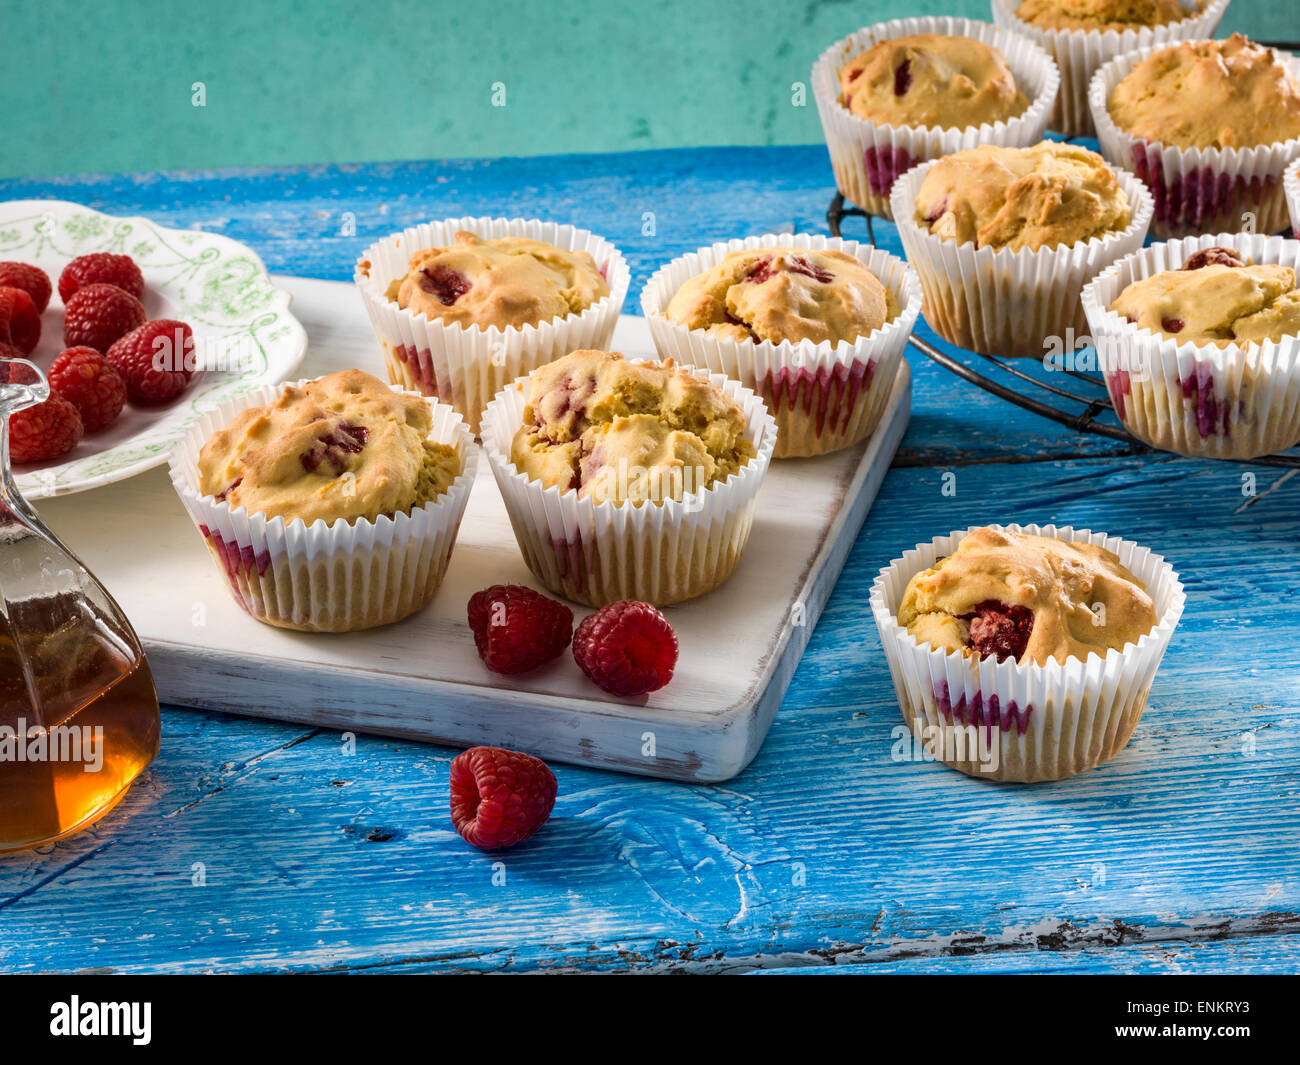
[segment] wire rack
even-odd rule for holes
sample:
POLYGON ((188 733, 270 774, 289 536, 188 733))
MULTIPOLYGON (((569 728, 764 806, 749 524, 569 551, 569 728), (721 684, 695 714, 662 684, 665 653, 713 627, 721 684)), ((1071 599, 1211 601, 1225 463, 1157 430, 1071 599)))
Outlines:
MULTIPOLYGON (((1006 401, 1079 432, 1096 434, 1129 444, 1135 452, 1153 450, 1129 433, 1116 419, 1102 375, 1071 368, 1055 368, 1051 375, 1059 384, 1044 379, 1042 364, 1036 360, 1003 358, 957 349, 951 355, 914 333, 908 341, 914 349, 963 379, 1006 401), (1032 367, 1040 373, 1029 372, 1024 366, 1032 367)), ((888 220, 874 218, 859 208, 846 204, 843 195, 836 192, 827 211, 827 222, 831 236, 840 237, 843 219, 864 218, 869 242, 876 247, 875 229, 877 225, 893 226, 888 220)), ((1300 455, 1279 454, 1240 461, 1266 466, 1300 468, 1300 455)))

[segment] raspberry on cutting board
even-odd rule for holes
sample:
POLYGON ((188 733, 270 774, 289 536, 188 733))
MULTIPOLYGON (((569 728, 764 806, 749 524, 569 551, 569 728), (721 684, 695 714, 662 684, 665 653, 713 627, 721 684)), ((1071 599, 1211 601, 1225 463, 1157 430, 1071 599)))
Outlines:
POLYGON ((48 275, 40 268, 30 264, 13 261, 0 262, 0 287, 10 287, 25 290, 32 299, 39 314, 43 314, 47 308, 52 294, 52 286, 48 275))
POLYGON ((10 342, 25 354, 30 354, 38 344, 41 333, 40 313, 31 295, 25 289, 14 287, 0 287, 0 341, 10 342))
POLYGON ((518 674, 534 669, 558 657, 570 643, 573 629, 573 613, 567 606, 527 587, 514 585, 496 585, 476 593, 470 598, 467 609, 468 619, 479 655, 489 669, 502 674, 518 674))
POLYGON ((493 747, 475 747, 461 753, 451 762, 449 790, 451 818, 458 832, 468 843, 485 850, 509 847, 528 839, 545 823, 553 809, 557 793, 557 782, 553 773, 541 760, 526 754, 493 747))
POLYGON ((99 283, 112 285, 126 292, 138 300, 143 300, 145 286, 141 271, 132 258, 128 255, 101 252, 84 255, 73 259, 60 274, 58 285, 60 297, 66 305, 72 296, 81 289, 89 285, 99 283))
POLYGON ((51 390, 71 402, 78 409, 85 432, 92 433, 109 426, 120 414, 126 401, 126 385, 118 371, 95 348, 77 347, 65 350, 53 362, 47 374, 51 390))
POLYGON ((12 461, 18 463, 47 461, 61 456, 72 450, 82 439, 83 427, 77 408, 67 399, 53 393, 44 402, 9 415, 10 452, 12 461))
POLYGON ((189 384, 195 369, 194 335, 188 324, 177 320, 158 319, 140 326, 113 343, 106 352, 106 358, 117 370, 125 381, 128 399, 136 403, 160 403, 174 398, 189 384))
POLYGON ((146 314, 139 300, 114 285, 95 283, 79 289, 72 295, 65 308, 64 331, 64 343, 66 347, 88 346, 104 353, 117 340, 146 322, 146 314))
POLYGON ((580 668, 599 687, 613 695, 624 697, 638 696, 661 688, 671 680, 678 655, 678 640, 667 618, 651 604, 637 601, 620 601, 603 607, 580 624, 573 638, 573 654, 580 668))

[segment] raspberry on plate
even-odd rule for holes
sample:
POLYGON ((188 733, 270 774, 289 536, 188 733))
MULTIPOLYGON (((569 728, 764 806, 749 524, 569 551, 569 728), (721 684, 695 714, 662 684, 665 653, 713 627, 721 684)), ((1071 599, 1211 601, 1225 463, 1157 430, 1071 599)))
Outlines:
POLYGON ((135 403, 159 403, 172 399, 186 388, 196 367, 193 334, 188 324, 177 320, 158 319, 140 326, 114 343, 106 352, 106 358, 115 367, 125 380, 128 398, 135 403))
POLYGON ((59 457, 74 448, 83 436, 83 426, 77 409, 71 402, 56 394, 52 394, 44 402, 9 415, 10 452, 13 462, 21 463, 45 461, 59 457))
POLYGON ((138 300, 142 300, 144 295, 144 280, 139 268, 131 257, 126 255, 100 252, 84 255, 73 259, 64 269, 60 275, 58 283, 59 294, 65 305, 77 291, 89 285, 99 283, 112 285, 126 292, 138 300))
POLYGON ((126 400, 126 385, 119 373, 95 348, 77 347, 65 350, 53 362, 47 375, 52 391, 71 402, 78 409, 85 432, 95 432, 108 426, 119 416, 126 400))
POLYGON ((458 833, 469 843, 484 850, 510 847, 530 837, 545 823, 553 809, 557 792, 557 782, 553 773, 541 760, 526 754, 493 747, 475 747, 461 753, 451 762, 449 791, 451 817, 458 833))
POLYGON ((480 656, 489 669, 504 674, 523 673, 551 661, 562 653, 572 639, 573 613, 567 606, 527 587, 512 585, 496 585, 473 594, 468 603, 468 620, 480 656))
POLYGON ((14 287, 0 287, 0 339, 10 342, 24 353, 29 355, 35 348, 41 335, 41 324, 40 313, 31 295, 25 289, 14 287))
POLYGON ((146 315, 140 300, 113 285, 96 283, 78 289, 66 305, 64 325, 64 343, 66 347, 88 346, 105 353, 116 340, 145 323, 146 315))
POLYGON ((9 287, 21 289, 27 292, 35 304, 38 313, 44 313, 49 304, 52 288, 48 275, 41 269, 33 265, 14 261, 0 262, 0 287, 9 287))
POLYGON ((667 618, 651 604, 637 601, 620 601, 603 607, 580 623, 573 639, 574 657, 582 671, 603 690, 617 696, 628 697, 644 694, 661 688, 671 680, 678 655, 678 640, 667 618))

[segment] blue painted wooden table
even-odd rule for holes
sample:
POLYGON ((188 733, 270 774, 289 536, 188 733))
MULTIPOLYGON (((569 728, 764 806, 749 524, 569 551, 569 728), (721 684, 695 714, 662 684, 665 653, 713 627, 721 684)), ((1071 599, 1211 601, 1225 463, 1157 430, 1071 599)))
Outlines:
MULTIPOLYGON (((725 786, 682 786, 557 765, 560 795, 552 820, 534 840, 504 855, 484 855, 461 842, 447 819, 448 749, 361 736, 352 755, 337 734, 189 711, 164 712, 162 753, 119 807, 91 831, 41 851, 0 856, 0 971, 380 971, 670 968, 732 970, 858 965, 870 971, 1295 971, 1300 965, 1300 507, 1300 479, 1281 470, 1187 460, 1073 432, 1013 408, 910 352, 915 378, 913 423, 761 753, 748 770, 725 786), (1188 589, 1188 607, 1131 744, 1107 766, 1068 781, 1031 787, 997 786, 892 755, 899 714, 865 598, 876 570, 913 543, 973 523, 1010 520, 1070 523, 1136 538, 1172 559, 1188 589), (940 492, 946 472, 955 473, 956 495, 940 492)), ((525 215, 575 222, 609 237, 625 251, 636 275, 628 307, 659 262, 715 240, 785 228, 823 233, 833 177, 821 146, 0 182, 0 198, 53 197, 220 232, 253 245, 276 272, 345 280, 368 241, 422 219, 468 214, 525 215)), ((898 250, 891 226, 877 227, 882 244, 898 250)))

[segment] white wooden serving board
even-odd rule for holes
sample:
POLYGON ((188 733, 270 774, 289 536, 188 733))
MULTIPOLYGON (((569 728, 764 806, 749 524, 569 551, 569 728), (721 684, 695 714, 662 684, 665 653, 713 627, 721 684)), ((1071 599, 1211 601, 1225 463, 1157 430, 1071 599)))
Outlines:
MULTIPOLYGON (((332 635, 294 633, 262 625, 241 611, 175 495, 165 469, 157 469, 122 483, 38 504, 41 515, 120 601, 144 643, 164 703, 468 746, 482 743, 523 750, 548 758, 645 775, 696 781, 721 781, 741 771, 757 752, 906 427, 910 408, 910 373, 904 359, 882 425, 868 442, 833 456, 773 462, 761 491, 751 538, 739 567, 722 587, 700 599, 666 609, 682 648, 674 679, 665 689, 630 703, 607 696, 584 678, 569 654, 531 674, 511 679, 487 671, 476 654, 464 611, 473 592, 495 583, 537 584, 523 562, 487 461, 482 461, 445 582, 430 608, 396 625, 361 633, 332 635)), ((351 284, 280 277, 310 338, 303 377, 355 366, 383 375, 380 351, 351 284)), ((613 346, 629 355, 654 353, 644 319, 624 316, 613 346)))

